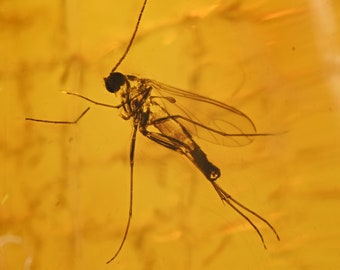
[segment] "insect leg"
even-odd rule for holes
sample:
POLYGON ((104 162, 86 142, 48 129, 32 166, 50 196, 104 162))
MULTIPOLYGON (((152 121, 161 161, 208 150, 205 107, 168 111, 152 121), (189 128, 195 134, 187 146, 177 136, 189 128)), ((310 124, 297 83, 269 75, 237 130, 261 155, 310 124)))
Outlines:
POLYGON ((79 117, 78 115, 78 118, 72 121, 64 121, 52 120, 48 120, 32 118, 25 118, 25 120, 39 122, 47 123, 58 124, 77 124, 80 119, 89 111, 90 107, 89 106, 86 110, 85 109, 79 117))
POLYGON ((140 130, 143 135, 157 143, 161 145, 177 152, 186 156, 205 176, 209 181, 214 181, 219 178, 221 174, 219 169, 208 160, 206 155, 200 148, 190 137, 185 140, 189 140, 191 146, 177 139, 162 133, 151 132, 143 128, 140 130))
POLYGON ((147 131, 146 129, 141 129, 140 132, 149 139, 165 147, 180 153, 181 154, 185 154, 185 151, 183 151, 183 148, 189 148, 186 144, 180 141, 175 138, 165 135, 161 133, 147 131))
POLYGON ((266 249, 266 247, 263 236, 257 226, 252 222, 250 218, 243 213, 237 206, 259 219, 267 225, 273 232, 278 240, 280 240, 280 238, 274 227, 264 218, 252 210, 242 204, 233 198, 225 191, 215 182, 211 181, 211 183, 223 202, 225 202, 239 214, 252 226, 259 236, 262 242, 265 249, 266 249))
POLYGON ((87 101, 94 104, 95 105, 106 107, 113 108, 117 109, 123 106, 125 104, 123 103, 122 103, 118 105, 113 105, 100 102, 98 102, 94 100, 84 96, 78 93, 69 92, 65 91, 63 91, 61 92, 68 95, 72 95, 78 97, 87 101))
POLYGON ((209 127, 199 122, 193 120, 187 117, 185 117, 181 115, 170 115, 165 117, 159 118, 153 121, 152 124, 155 125, 159 124, 163 122, 168 121, 172 119, 175 120, 180 119, 201 127, 205 129, 213 132, 222 136, 231 136, 235 137, 240 136, 242 137, 247 136, 251 137, 262 136, 269 136, 274 134, 268 133, 243 133, 237 126, 233 126, 235 129, 240 131, 240 133, 228 133, 212 128, 209 127))
POLYGON ((127 238, 131 221, 132 216, 133 202, 133 176, 134 160, 134 156, 136 139, 136 135, 138 124, 134 122, 133 132, 130 145, 130 158, 129 156, 130 162, 130 188, 129 207, 129 211, 127 223, 126 225, 124 234, 119 247, 113 257, 106 262, 107 264, 114 260, 119 254, 127 238))

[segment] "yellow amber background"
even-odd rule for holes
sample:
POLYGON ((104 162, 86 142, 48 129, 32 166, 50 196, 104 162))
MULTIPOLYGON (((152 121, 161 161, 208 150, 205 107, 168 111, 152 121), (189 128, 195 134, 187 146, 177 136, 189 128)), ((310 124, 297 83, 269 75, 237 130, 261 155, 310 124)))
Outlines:
POLYGON ((219 146, 198 140, 210 158, 223 171, 218 183, 237 199, 269 220, 282 237, 280 243, 263 223, 253 219, 263 233, 268 249, 264 249, 254 230, 235 212, 222 204, 211 186, 195 167, 179 155, 138 135, 135 162, 134 213, 130 233, 120 256, 109 265, 104 264, 116 251, 122 236, 128 212, 129 146, 132 124, 121 119, 116 110, 93 106, 86 116, 76 125, 52 125, 25 121, 25 116, 53 120, 73 120, 89 105, 86 101, 62 94, 63 90, 78 92, 101 102, 117 104, 117 100, 105 91, 102 78, 107 75, 122 53, 132 33, 142 1, 71 1, 13 0, 0 2, 0 122, 0 269, 278 269, 338 269, 340 265, 339 245, 340 231, 339 201, 340 195, 339 132, 339 14, 340 2, 315 0, 281 1, 262 0, 234 1, 197 0, 149 1, 135 42, 127 58, 119 68, 121 72, 135 74, 220 100, 240 109, 252 118, 260 132, 281 133, 275 136, 258 138, 248 146, 235 148, 219 146))

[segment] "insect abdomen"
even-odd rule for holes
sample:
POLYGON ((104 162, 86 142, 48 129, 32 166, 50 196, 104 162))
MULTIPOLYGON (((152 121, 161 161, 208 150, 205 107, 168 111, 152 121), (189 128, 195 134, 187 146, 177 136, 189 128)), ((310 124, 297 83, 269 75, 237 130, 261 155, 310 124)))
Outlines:
POLYGON ((205 176, 209 181, 214 181, 218 179, 219 178, 221 174, 220 169, 211 163, 207 158, 206 154, 197 146, 196 146, 194 150, 189 152, 193 162, 196 166, 205 176))

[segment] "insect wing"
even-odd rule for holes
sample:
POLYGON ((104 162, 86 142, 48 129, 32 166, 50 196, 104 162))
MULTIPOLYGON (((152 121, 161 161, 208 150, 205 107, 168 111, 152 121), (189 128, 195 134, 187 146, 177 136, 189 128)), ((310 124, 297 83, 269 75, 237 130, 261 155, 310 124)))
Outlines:
POLYGON ((156 97, 158 96, 162 97, 164 107, 171 117, 175 119, 193 135, 210 142, 217 144, 228 146, 241 146, 246 145, 252 142, 254 136, 256 136, 256 127, 250 118, 245 114, 233 107, 216 100, 212 99, 160 83, 149 79, 147 83, 153 87, 153 91, 152 95, 156 97))

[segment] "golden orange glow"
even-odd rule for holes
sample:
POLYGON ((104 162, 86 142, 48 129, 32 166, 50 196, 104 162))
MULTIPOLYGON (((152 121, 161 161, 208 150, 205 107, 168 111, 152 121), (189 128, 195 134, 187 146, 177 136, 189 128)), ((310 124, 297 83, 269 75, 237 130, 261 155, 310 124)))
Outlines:
POLYGON ((65 95, 62 91, 78 92, 97 101, 115 105, 120 101, 105 90, 103 79, 121 56, 130 38, 142 4, 142 0, 120 1, 14 1, 0 2, 0 112, 1 120, 0 143, 0 270, 68 269, 206 269, 338 269, 340 265, 338 252, 340 219, 338 213, 340 197, 339 59, 339 1, 300 0, 296 1, 211 0, 167 1, 149 0, 134 45, 119 69, 120 72, 156 80, 166 84, 216 99, 240 109, 252 119, 260 133, 274 133, 279 135, 260 137, 245 147, 226 147, 196 139, 211 161, 221 169, 222 175, 217 183, 238 200, 270 221, 280 235, 282 241, 277 241, 271 230, 253 217, 265 240, 267 251, 251 226, 227 205, 222 204, 218 196, 202 174, 182 156, 159 145, 138 134, 135 155, 133 216, 129 235, 121 254, 109 266, 104 263, 112 257, 119 245, 127 221, 129 190, 129 148, 132 123, 119 118, 119 111, 90 104, 76 97, 65 95), (25 121, 26 117, 69 121, 77 118, 89 105, 91 109, 77 125, 58 125, 25 121))

